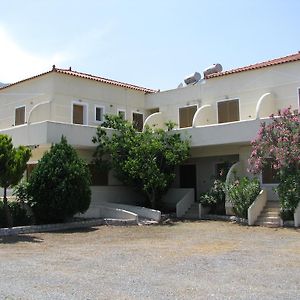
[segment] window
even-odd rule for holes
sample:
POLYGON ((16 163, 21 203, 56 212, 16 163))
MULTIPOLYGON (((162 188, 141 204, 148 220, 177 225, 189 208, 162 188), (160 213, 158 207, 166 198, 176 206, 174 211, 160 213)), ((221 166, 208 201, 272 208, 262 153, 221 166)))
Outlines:
POLYGON ((197 106, 195 105, 193 106, 191 106, 179 108, 179 127, 181 128, 192 127, 192 123, 194 115, 195 114, 197 110, 197 106))
POLYGON ((235 100, 221 101, 217 103, 218 109, 218 123, 224 123, 228 122, 239 121, 239 101, 240 100, 236 99, 235 100))
POLYGON ((18 125, 25 124, 25 106, 21 106, 23 107, 19 107, 15 109, 15 123, 16 127, 18 125))
POLYGON ((73 103, 72 118, 73 124, 76 124, 87 125, 87 104, 79 103, 73 103))
POLYGON ((98 122, 103 122, 104 120, 104 116, 105 112, 104 111, 104 107, 102 106, 96 106, 95 109, 95 121, 98 122))
POLYGON ((134 112, 133 111, 132 117, 132 121, 134 128, 138 131, 142 132, 143 128, 143 115, 142 113, 134 112))
POLYGON ((124 121, 126 118, 126 111, 122 109, 118 109, 118 116, 120 116, 124 121))

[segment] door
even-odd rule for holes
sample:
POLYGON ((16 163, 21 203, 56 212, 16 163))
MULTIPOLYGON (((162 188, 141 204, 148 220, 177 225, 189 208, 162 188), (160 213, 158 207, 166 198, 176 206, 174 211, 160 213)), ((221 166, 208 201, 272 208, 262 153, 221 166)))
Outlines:
POLYGON ((74 104, 73 105, 73 124, 84 124, 84 107, 82 105, 74 104))
POLYGON ((142 132, 143 128, 143 115, 142 113, 138 113, 134 112, 133 115, 133 125, 136 130, 140 132, 142 132))
POLYGON ((263 168, 261 176, 261 187, 267 191, 267 199, 273 201, 279 201, 278 194, 275 189, 278 185, 279 182, 277 176, 276 178, 276 173, 274 169, 269 165, 268 165, 263 168))
POLYGON ((195 192, 195 200, 196 198, 197 187, 196 172, 196 165, 190 164, 188 165, 181 165, 180 168, 180 188, 193 188, 195 192))

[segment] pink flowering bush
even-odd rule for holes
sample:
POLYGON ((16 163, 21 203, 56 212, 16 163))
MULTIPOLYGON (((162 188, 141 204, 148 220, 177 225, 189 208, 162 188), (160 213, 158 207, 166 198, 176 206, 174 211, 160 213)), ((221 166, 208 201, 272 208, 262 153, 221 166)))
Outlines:
POLYGON ((286 215, 285 211, 289 211, 293 213, 298 203, 300 188, 300 179, 298 175, 300 168, 300 114, 291 112, 291 107, 278 111, 278 116, 270 115, 271 122, 267 124, 262 122, 257 138, 252 143, 252 152, 249 159, 249 171, 255 174, 261 172, 264 166, 270 164, 273 169, 276 170, 280 181, 278 189, 282 212, 286 215))

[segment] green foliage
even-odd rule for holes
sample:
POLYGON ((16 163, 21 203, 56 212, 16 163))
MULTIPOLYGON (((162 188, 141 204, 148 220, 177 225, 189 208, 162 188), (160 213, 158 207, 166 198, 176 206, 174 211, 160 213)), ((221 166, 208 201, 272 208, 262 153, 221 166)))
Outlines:
POLYGON ((52 146, 49 152, 46 153, 39 162, 37 166, 33 171, 29 179, 28 194, 27 198, 28 202, 32 208, 37 222, 40 223, 51 223, 62 222, 71 217, 78 212, 82 213, 88 209, 90 202, 91 195, 90 186, 90 174, 87 165, 83 160, 79 158, 72 146, 68 144, 66 138, 62 137, 61 142, 52 146))
MULTIPOLYGON (((175 177, 175 168, 189 156, 189 140, 181 140, 180 134, 176 133, 167 132, 161 129, 153 129, 148 127, 141 133, 137 132, 130 123, 117 116, 106 116, 106 121, 101 125, 104 127, 115 129, 110 136, 100 126, 97 130, 97 135, 93 138, 93 142, 97 144, 96 151, 94 155, 96 164, 103 168, 109 168, 114 170, 116 177, 126 185, 132 186, 145 193, 152 207, 155 207, 160 197, 169 188, 175 177)), ((170 122, 166 125, 169 130, 175 125, 170 122)))
POLYGON ((200 203, 204 205, 205 206, 210 206, 211 208, 211 213, 222 214, 226 213, 225 212, 225 184, 222 180, 216 179, 215 179, 213 184, 209 191, 205 193, 200 196, 200 203))
POLYGON ((278 111, 278 116, 270 115, 272 122, 268 124, 262 123, 257 137, 252 143, 252 152, 249 160, 250 172, 257 173, 261 172, 264 166, 269 165, 276 171, 280 181, 277 191, 278 191, 281 207, 281 211, 283 219, 291 218, 300 199, 300 179, 299 181, 300 169, 300 114, 292 111, 291 107, 278 111))
POLYGON ((13 222, 6 196, 7 188, 15 186, 21 179, 26 168, 27 161, 28 161, 31 155, 31 150, 23 146, 16 148, 13 146, 11 137, 4 135, 0 134, 0 186, 4 189, 3 202, 5 212, 6 216, 6 223, 8 227, 11 227, 13 222))
MULTIPOLYGON (((12 217, 13 219, 13 226, 31 225, 31 219, 27 215, 26 209, 20 203, 16 202, 8 202, 9 209, 12 217)), ((6 227, 7 225, 5 219, 5 212, 4 205, 2 201, 0 201, 0 227, 6 227)))
POLYGON ((246 177, 241 178, 243 179, 237 180, 233 183, 228 185, 227 190, 229 201, 232 203, 235 214, 240 217, 247 218, 248 209, 255 200, 258 195, 260 191, 260 186, 259 182, 257 178, 249 179, 246 177))
POLYGON ((300 170, 297 170, 289 172, 282 171, 280 175, 280 182, 277 188, 277 190, 279 197, 281 209, 281 216, 283 220, 291 220, 294 218, 293 214, 298 205, 300 201, 300 170))
POLYGON ((28 191, 29 183, 28 181, 22 180, 14 187, 13 191, 13 195, 16 196, 17 201, 28 204, 29 202, 29 195, 28 191))

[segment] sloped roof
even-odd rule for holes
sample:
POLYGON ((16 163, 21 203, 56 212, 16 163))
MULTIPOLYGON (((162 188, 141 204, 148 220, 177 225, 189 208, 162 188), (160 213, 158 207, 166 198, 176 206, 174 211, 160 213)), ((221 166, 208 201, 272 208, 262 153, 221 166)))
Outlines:
POLYGON ((296 61, 300 60, 300 51, 297 53, 293 54, 283 57, 274 59, 267 61, 254 64, 243 67, 238 68, 209 75, 206 78, 208 79, 223 76, 247 71, 254 70, 271 66, 287 63, 296 61))
POLYGON ((0 90, 16 84, 30 80, 44 75, 49 73, 54 72, 71 76, 92 80, 103 83, 117 86, 135 90, 140 91, 146 93, 154 93, 158 91, 156 90, 155 90, 131 84, 118 81, 105 78, 93 75, 75 71, 71 70, 71 68, 67 69, 64 69, 56 68, 54 64, 52 70, 34 76, 14 83, 8 85, 3 87, 0 87, 0 90))

